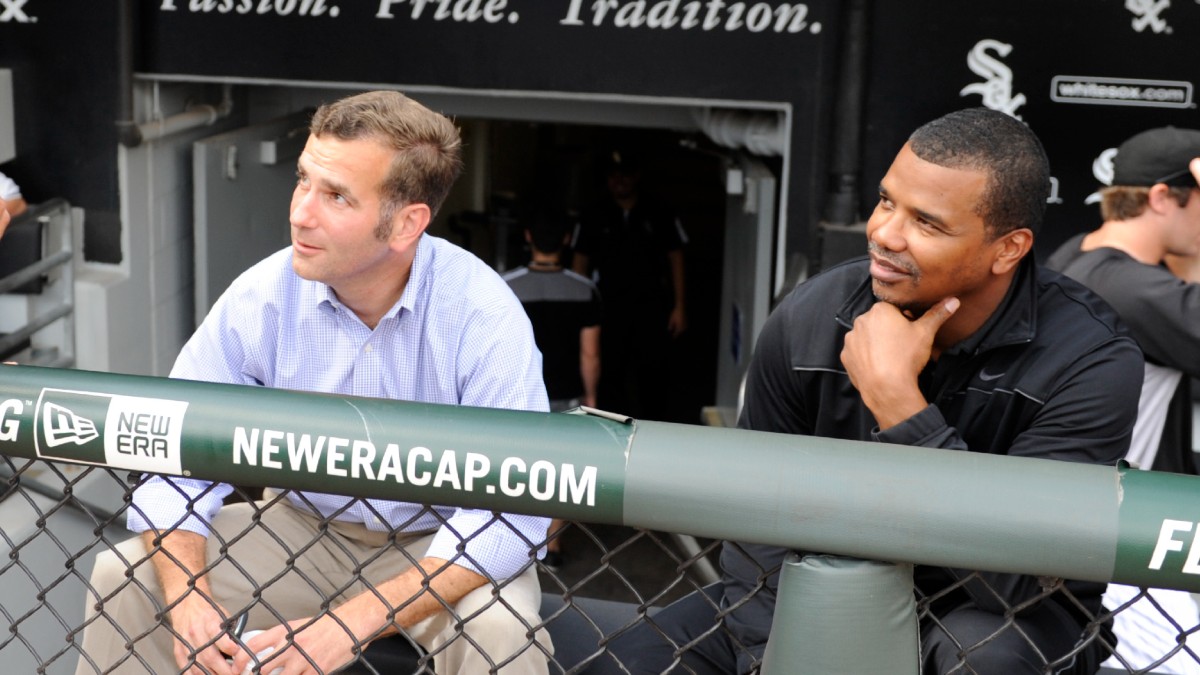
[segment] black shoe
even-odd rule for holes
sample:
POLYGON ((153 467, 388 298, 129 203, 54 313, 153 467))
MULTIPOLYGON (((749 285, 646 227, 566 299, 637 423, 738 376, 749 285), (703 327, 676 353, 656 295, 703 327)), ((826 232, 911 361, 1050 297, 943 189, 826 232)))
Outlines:
POLYGON ((542 565, 547 569, 551 571, 558 571, 563 564, 563 558, 560 551, 547 550, 542 561, 542 565))

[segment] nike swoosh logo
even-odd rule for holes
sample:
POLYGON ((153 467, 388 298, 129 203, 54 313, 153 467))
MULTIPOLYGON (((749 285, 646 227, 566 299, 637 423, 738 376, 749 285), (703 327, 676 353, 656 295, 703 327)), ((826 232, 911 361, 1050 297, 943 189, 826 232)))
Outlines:
POLYGON ((979 376, 979 380, 986 382, 992 381, 1002 377, 1006 374, 1003 372, 996 374, 991 374, 984 371, 980 371, 979 376))

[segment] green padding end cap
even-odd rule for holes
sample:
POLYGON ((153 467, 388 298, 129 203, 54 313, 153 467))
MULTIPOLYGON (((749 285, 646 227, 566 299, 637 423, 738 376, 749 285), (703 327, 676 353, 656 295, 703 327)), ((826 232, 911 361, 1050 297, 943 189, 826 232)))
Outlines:
POLYGON ((784 562, 772 630, 764 657, 763 675, 847 673, 890 675, 917 674, 919 670, 919 633, 913 589, 912 566, 825 555, 809 555, 802 558, 793 554, 784 562))

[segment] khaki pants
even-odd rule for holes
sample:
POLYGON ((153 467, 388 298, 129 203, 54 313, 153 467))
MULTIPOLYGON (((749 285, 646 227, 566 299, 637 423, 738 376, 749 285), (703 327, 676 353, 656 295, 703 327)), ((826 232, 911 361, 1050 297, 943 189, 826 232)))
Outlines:
MULTIPOLYGON (((243 503, 223 507, 215 519, 208 541, 208 562, 219 561, 208 575, 216 601, 232 613, 250 612, 246 630, 263 630, 290 620, 317 615, 324 600, 335 607, 373 584, 398 576, 424 555, 433 533, 399 534, 393 547, 387 533, 368 530, 363 524, 333 522, 319 535, 320 520, 280 500, 262 512, 260 525, 252 522, 253 506, 243 503), (363 565, 361 576, 353 571, 363 565)), ((511 658, 500 670, 501 675, 544 675, 548 670, 546 654, 553 652, 549 636, 543 628, 535 636, 540 648, 527 637, 531 627, 538 625, 541 591, 534 566, 501 587, 488 583, 467 595, 455 607, 457 616, 441 611, 404 632, 432 655, 437 675, 480 675, 511 658), (459 627, 459 617, 470 617, 459 627)), ((90 581, 99 599, 89 593, 81 656, 76 675, 103 673, 161 675, 178 671, 173 658, 172 633, 156 616, 161 612, 164 598, 140 535, 98 555, 90 581)))

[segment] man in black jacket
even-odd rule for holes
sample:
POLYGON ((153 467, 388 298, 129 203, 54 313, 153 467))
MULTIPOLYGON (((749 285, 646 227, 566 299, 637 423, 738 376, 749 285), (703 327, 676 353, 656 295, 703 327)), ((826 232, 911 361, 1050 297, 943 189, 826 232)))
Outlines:
MULTIPOLYGON (((1030 253, 1049 192, 1049 167, 1039 140, 1022 122, 983 108, 956 112, 924 125, 909 138, 879 186, 879 202, 867 225, 870 258, 836 266, 802 284, 777 307, 763 328, 750 368, 739 426, 746 429, 1113 465, 1128 449, 1142 375, 1142 355, 1106 304, 1077 283, 1036 266, 1030 253)), ((914 579, 920 596, 933 599, 921 627, 923 672, 1028 673, 1092 673, 1104 656, 1095 639, 1076 653, 1085 625, 1099 608, 1104 584, 1067 581, 1066 592, 1045 593, 1034 577, 917 566, 914 579)), ((673 660, 673 652, 721 621, 724 627, 681 653, 682 672, 746 674, 757 670, 770 632, 780 565, 787 551, 771 546, 726 541, 722 554, 723 581, 705 591, 710 600, 693 594, 653 618, 671 642, 654 630, 642 630, 614 649, 632 673, 663 672, 673 660), (716 619, 712 602, 723 608, 716 619)))

